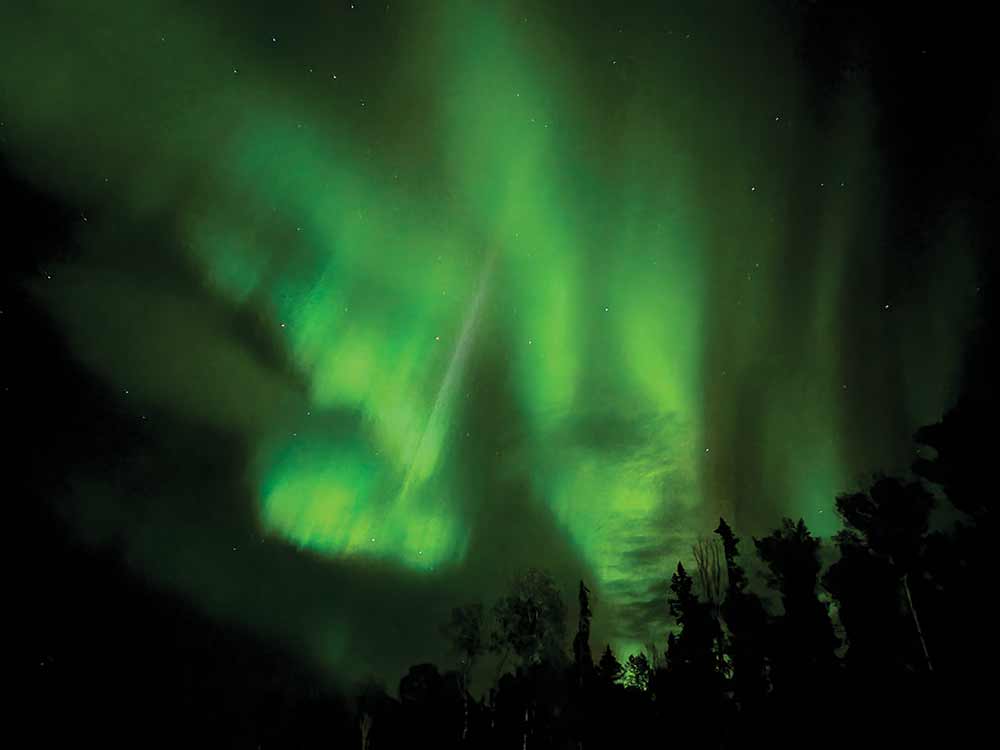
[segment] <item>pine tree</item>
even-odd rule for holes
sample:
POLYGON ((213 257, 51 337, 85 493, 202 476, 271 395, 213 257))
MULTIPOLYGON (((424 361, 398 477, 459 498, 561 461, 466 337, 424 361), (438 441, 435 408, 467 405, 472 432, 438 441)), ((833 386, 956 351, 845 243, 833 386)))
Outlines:
POLYGON ((593 659, 589 642, 592 613, 589 604, 589 590, 581 579, 579 586, 579 615, 578 630, 573 643, 574 660, 578 681, 582 682, 594 671, 593 659))
POLYGON ((668 601, 670 613, 682 628, 693 613, 697 600, 693 592, 693 581, 686 571, 682 563, 678 562, 677 568, 671 579, 670 589, 673 595, 668 601))
POLYGON ((735 559, 739 556, 738 547, 739 540, 735 535, 725 519, 720 517, 719 524, 714 533, 720 536, 723 546, 727 570, 728 592, 730 596, 737 595, 743 592, 747 585, 747 578, 743 569, 735 559))
POLYGON ((830 670, 836 662, 835 652, 839 644, 834 632, 826 605, 817 597, 818 578, 821 567, 819 556, 820 541, 812 536, 801 519, 797 523, 785 517, 781 527, 765 538, 754 540, 758 554, 770 569, 769 582, 780 592, 785 612, 779 621, 779 630, 775 654, 777 683, 783 680, 788 691, 796 691, 805 683, 813 684, 829 676, 830 670))
POLYGON ((699 600, 693 591, 693 581, 680 561, 671 580, 670 588, 672 595, 668 600, 670 613, 680 627, 680 632, 670 641, 667 655, 668 667, 674 671, 688 674, 689 678, 708 682, 709 675, 715 673, 715 645, 720 634, 718 622, 712 615, 711 606, 699 600))
POLYGON ((752 712, 766 694, 767 682, 765 675, 765 643, 767 635, 767 615, 759 598, 746 590, 748 580, 744 570, 737 560, 739 540, 725 520, 721 517, 716 532, 722 540, 727 569, 728 588, 722 611, 722 615, 729 633, 728 649, 730 654, 732 684, 735 697, 742 709, 752 712))
POLYGON ((607 644, 599 663, 598 668, 598 673, 601 679, 608 684, 615 684, 623 675, 623 667, 614 654, 609 644, 607 644))

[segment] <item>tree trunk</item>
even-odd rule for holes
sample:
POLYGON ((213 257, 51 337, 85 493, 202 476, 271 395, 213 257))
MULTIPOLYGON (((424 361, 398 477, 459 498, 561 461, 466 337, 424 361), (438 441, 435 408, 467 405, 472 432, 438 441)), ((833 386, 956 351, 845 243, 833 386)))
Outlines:
POLYGON ((359 718, 359 726, 361 734, 361 746, 362 750, 368 750, 369 742, 369 736, 373 720, 371 715, 363 712, 359 718))
POLYGON ((463 745, 467 739, 469 720, 469 703, 468 680, 468 669, 466 669, 462 679, 463 701, 463 724, 461 738, 463 745))
POLYGON ((928 672, 933 672, 933 668, 927 645, 922 630, 915 607, 914 607, 908 583, 908 574, 904 574, 902 578, 902 582, 908 605, 928 668, 928 672))

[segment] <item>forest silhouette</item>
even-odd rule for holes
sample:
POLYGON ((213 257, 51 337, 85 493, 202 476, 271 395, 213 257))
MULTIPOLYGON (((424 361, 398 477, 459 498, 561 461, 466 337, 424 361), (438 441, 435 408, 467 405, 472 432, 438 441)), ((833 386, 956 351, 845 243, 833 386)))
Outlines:
POLYGON ((104 740, 105 746, 345 747, 524 748, 606 748, 648 745, 726 748, 740 745, 844 747, 959 745, 987 720, 994 656, 990 562, 995 513, 990 497, 988 448, 978 438, 985 418, 982 406, 968 398, 938 423, 917 431, 918 457, 909 477, 876 476, 867 491, 839 495, 834 502, 844 529, 828 542, 813 536, 802 520, 786 519, 766 537, 740 540, 725 519, 695 548, 693 570, 678 562, 662 605, 675 627, 642 653, 621 655, 590 637, 594 605, 585 581, 577 583, 578 599, 572 608, 559 593, 564 584, 540 569, 521 572, 497 601, 457 603, 440 630, 452 648, 452 662, 415 664, 392 686, 372 681, 338 693, 278 648, 205 618, 185 604, 140 586, 113 549, 96 556, 64 533, 43 564, 59 570, 61 620, 49 611, 47 637, 64 628, 63 651, 43 658, 28 686, 46 747, 84 735, 104 740), (484 690, 473 687, 472 669, 489 660, 493 677, 484 690), (747 563, 755 554, 765 572, 756 582, 747 563), (117 612, 122 621, 95 620, 86 612, 117 612), (824 567, 823 545, 836 546, 835 562, 824 567), (59 721, 45 721, 46 710, 57 710, 59 721))

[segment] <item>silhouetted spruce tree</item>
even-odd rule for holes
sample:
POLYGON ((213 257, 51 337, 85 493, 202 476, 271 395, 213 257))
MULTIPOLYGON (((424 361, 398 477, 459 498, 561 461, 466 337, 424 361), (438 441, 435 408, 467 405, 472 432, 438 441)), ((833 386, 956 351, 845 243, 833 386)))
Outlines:
POLYGON ((687 573, 682 563, 678 562, 676 570, 671 579, 670 589, 672 594, 668 601, 670 613, 682 628, 691 617, 697 604, 697 599, 693 591, 693 580, 687 573))
POLYGON ((679 561, 671 580, 670 588, 672 595, 668 601, 670 613, 680 627, 680 633, 670 640, 667 655, 668 668, 675 672, 703 681, 707 674, 714 674, 714 644, 718 635, 718 624, 712 615, 710 605, 699 600, 693 589, 693 581, 679 561))
POLYGON ((738 546, 739 540, 735 535, 725 519, 720 517, 718 526, 714 531, 721 539, 726 562, 728 594, 739 594, 744 591, 748 583, 746 575, 743 569, 736 560, 739 555, 738 546))
POLYGON ((600 678, 605 685, 612 685, 618 682, 623 675, 623 667, 614 654, 609 644, 607 644, 599 662, 598 669, 598 674, 600 678))
POLYGON ((722 616, 729 633, 728 649, 730 654, 733 693, 738 705, 745 711, 756 711, 767 692, 766 664, 767 614, 758 596, 746 591, 748 580, 744 570, 737 560, 739 540, 725 520, 721 518, 715 532, 722 540, 727 570, 727 592, 722 607, 722 616))
POLYGON ((797 523, 785 517, 780 528, 768 536, 754 541, 758 554, 770 569, 769 582, 780 592, 784 611, 778 622, 772 655, 774 667, 771 681, 776 691, 790 697, 804 698, 810 690, 830 681, 836 662, 836 650, 839 646, 826 605, 819 598, 817 588, 821 565, 819 557, 820 541, 812 536, 801 519, 797 523))
POLYGON ((578 684, 582 684, 593 673, 594 667, 592 655, 589 642, 592 614, 589 604, 589 590, 581 579, 579 586, 578 598, 579 602, 579 612, 578 629, 573 642, 574 663, 576 680, 578 684))
POLYGON ((721 634, 719 623, 713 614, 712 605, 699 600, 693 589, 693 582, 682 563, 678 563, 670 584, 669 610, 681 631, 669 635, 666 656, 667 668, 665 674, 655 676, 656 703, 667 713, 664 718, 683 716, 684 720, 676 725, 673 739, 685 743, 696 741, 700 735, 704 741, 704 727, 714 721, 710 745, 717 746, 721 739, 715 730, 719 728, 718 718, 722 707, 722 681, 717 669, 718 662, 715 647, 721 634))

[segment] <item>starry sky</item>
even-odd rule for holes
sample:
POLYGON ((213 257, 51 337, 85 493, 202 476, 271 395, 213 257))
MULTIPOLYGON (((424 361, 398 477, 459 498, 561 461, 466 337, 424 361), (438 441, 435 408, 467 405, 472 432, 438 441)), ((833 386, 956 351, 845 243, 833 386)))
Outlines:
POLYGON ((664 580, 722 514, 744 535, 766 533, 784 514, 802 518, 820 536, 837 531, 832 499, 879 471, 904 471, 913 457, 913 429, 939 418, 961 389, 965 341, 982 285, 986 206, 978 187, 996 160, 997 108, 982 84, 973 18, 900 18, 823 2, 315 2, 142 0, 91 2, 43 0, 0 8, 0 152, 6 172, 60 207, 67 229, 35 242, 16 282, 53 342, 16 359, 24 388, 61 352, 45 383, 68 404, 94 393, 86 418, 66 426, 52 407, 40 431, 66 436, 46 450, 47 497, 89 546, 115 540, 138 575, 193 602, 207 614, 287 644, 333 676, 397 675, 411 662, 447 659, 436 628, 454 603, 494 597, 518 569, 547 567, 571 594, 582 576, 595 593, 595 637, 626 651, 665 637, 664 580))

